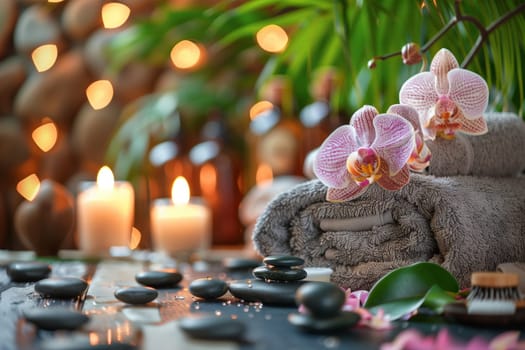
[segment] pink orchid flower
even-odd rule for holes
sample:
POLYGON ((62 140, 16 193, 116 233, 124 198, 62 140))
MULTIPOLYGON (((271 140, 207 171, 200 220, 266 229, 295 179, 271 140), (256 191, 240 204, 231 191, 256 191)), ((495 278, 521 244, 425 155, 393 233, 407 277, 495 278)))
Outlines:
POLYGON ((389 107, 386 113, 398 114, 410 122, 415 130, 415 146, 407 163, 408 163, 409 169, 416 172, 421 172, 430 165, 431 152, 424 140, 423 128, 421 126, 418 113, 415 109, 407 105, 396 104, 389 107))
POLYGON ((407 163, 415 147, 415 132, 411 123, 399 115, 390 113, 379 114, 373 106, 364 106, 354 113, 349 124, 341 126, 331 133, 319 148, 314 160, 313 169, 318 179, 328 186, 327 201, 338 202, 352 200, 363 194, 372 183, 376 182, 380 186, 388 190, 398 190, 407 184, 409 180, 409 169, 407 163))
POLYGON ((461 68, 453 54, 448 49, 441 49, 433 58, 430 68, 430 72, 424 72, 417 74, 405 82, 401 88, 399 97, 402 104, 410 105, 418 111, 420 120, 424 128, 425 138, 434 139, 438 136, 450 139, 454 137, 457 131, 467 134, 480 135, 487 132, 487 125, 483 115, 488 103, 488 87, 484 79, 475 73, 461 68))

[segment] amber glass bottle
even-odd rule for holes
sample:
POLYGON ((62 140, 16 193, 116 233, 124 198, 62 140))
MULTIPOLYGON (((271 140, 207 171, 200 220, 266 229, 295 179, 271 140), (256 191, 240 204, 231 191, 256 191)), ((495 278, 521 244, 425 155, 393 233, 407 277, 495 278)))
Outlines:
POLYGON ((205 123, 201 131, 201 141, 192 147, 189 153, 190 160, 196 173, 196 188, 198 195, 202 196, 212 211, 212 225, 213 229, 212 240, 212 245, 235 245, 243 243, 244 233, 239 219, 238 210, 241 199, 241 171, 240 156, 231 145, 234 139, 226 130, 226 125, 219 114, 215 114, 205 123))
POLYGON ((291 89, 287 81, 281 77, 276 77, 265 85, 261 91, 261 98, 267 106, 262 112, 251 115, 250 130, 250 149, 252 156, 252 185, 270 178, 286 175, 292 175, 301 176, 304 157, 304 152, 301 144, 302 140, 302 127, 298 119, 294 114, 294 104, 291 89))
POLYGON ((304 150, 307 153, 320 146, 327 136, 340 125, 348 121, 343 121, 344 117, 332 108, 332 99, 339 82, 338 72, 332 68, 324 68, 315 74, 314 78, 310 87, 310 92, 313 102, 302 109, 300 113, 300 120, 304 130, 303 144, 304 150))

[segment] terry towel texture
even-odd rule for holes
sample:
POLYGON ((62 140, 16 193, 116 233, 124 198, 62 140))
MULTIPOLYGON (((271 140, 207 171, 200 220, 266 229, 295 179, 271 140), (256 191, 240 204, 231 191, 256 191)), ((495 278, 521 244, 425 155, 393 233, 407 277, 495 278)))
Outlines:
POLYGON ((413 174, 408 185, 398 191, 388 191, 376 186, 371 186, 364 195, 352 201, 340 203, 330 203, 325 200, 326 188, 320 181, 314 180, 300 184, 273 199, 258 220, 252 237, 256 248, 263 256, 279 254, 291 254, 304 258, 306 266, 327 266, 333 269, 332 281, 342 286, 357 289, 368 289, 384 274, 395 268, 420 261, 431 261, 440 264, 454 275, 463 287, 470 286, 470 274, 475 271, 495 270, 498 264, 510 261, 525 261, 525 177, 497 178, 464 176, 446 177, 413 174), (345 220, 367 216, 381 215, 391 210, 392 220, 361 231, 338 230, 325 232, 320 227, 320 222, 328 219, 345 220))
POLYGON ((486 118, 488 129, 486 134, 478 136, 467 135, 458 133, 453 141, 439 138, 433 141, 427 141, 427 145, 432 153, 432 159, 427 172, 432 175, 439 176, 468 175, 501 177, 506 176, 515 176, 525 170, 525 122, 515 114, 509 113, 486 113, 486 118))

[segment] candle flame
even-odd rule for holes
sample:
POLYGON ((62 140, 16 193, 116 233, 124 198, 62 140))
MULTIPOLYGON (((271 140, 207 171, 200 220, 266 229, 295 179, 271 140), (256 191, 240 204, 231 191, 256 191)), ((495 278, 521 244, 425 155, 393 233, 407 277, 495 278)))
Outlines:
POLYGON ((199 61, 201 57, 201 50, 199 46, 195 43, 189 40, 182 40, 175 45, 172 49, 170 53, 170 57, 174 65, 178 68, 182 69, 186 69, 194 67, 199 61))
POLYGON ((92 83, 87 87, 86 91, 86 95, 89 102, 92 107, 96 110, 102 109, 108 105, 111 101, 114 93, 112 83, 108 80, 99 80, 92 83))
POLYGON ((256 184, 260 185, 262 183, 266 181, 274 179, 273 178, 273 173, 272 168, 267 164, 263 163, 258 166, 258 167, 256 171, 256 184))
POLYGON ((56 144, 57 138, 57 134, 58 134, 56 126, 52 121, 48 121, 36 128, 32 133, 32 138, 38 147, 44 152, 48 152, 56 144))
POLYGON ((270 24, 260 29, 256 34, 256 40, 259 46, 265 51, 272 53, 278 53, 284 51, 287 46, 288 42, 288 36, 286 32, 283 28, 279 26, 274 24, 270 24))
POLYGON ((26 200, 31 201, 35 198, 39 190, 40 186, 40 181, 36 174, 31 174, 17 183, 16 189, 19 194, 23 196, 26 200))
POLYGON ((58 55, 58 50, 56 44, 46 44, 40 46, 33 50, 32 55, 32 60, 38 72, 43 72, 48 70, 53 67, 57 59, 58 55))
POLYGON ((256 103, 250 108, 249 113, 250 119, 253 120, 262 113, 273 108, 273 104, 269 101, 265 100, 256 103))
POLYGON ((112 29, 117 28, 121 26, 126 22, 130 15, 131 11, 129 7, 124 4, 116 2, 110 2, 103 5, 101 13, 102 19, 103 24, 105 29, 112 29))
POLYGON ((113 174, 111 170, 108 166, 103 166, 99 171, 97 175, 97 185, 100 189, 105 190, 111 190, 114 186, 114 178, 113 174))
POLYGON ((188 183, 186 179, 182 176, 178 176, 174 181, 171 190, 172 200, 174 204, 180 205, 189 203, 190 195, 190 191, 188 183))
POLYGON ((132 250, 136 249, 139 245, 141 240, 142 235, 140 231, 135 227, 133 227, 131 233, 130 241, 128 247, 132 250))

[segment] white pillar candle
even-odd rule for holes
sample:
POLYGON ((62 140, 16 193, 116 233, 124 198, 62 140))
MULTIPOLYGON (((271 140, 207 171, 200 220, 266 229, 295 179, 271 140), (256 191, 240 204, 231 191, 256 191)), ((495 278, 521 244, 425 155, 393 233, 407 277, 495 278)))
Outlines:
POLYGON ((134 192, 130 182, 120 181, 115 182, 111 171, 108 167, 104 167, 99 170, 96 182, 84 183, 77 199, 77 219, 78 243, 81 251, 89 255, 107 255, 111 246, 128 246, 133 223, 134 207, 134 192))
POLYGON ((183 257, 187 258, 192 253, 204 250, 209 248, 211 237, 211 213, 208 207, 201 201, 197 198, 190 198, 189 187, 186 180, 182 177, 178 177, 174 182, 172 188, 172 199, 165 198, 154 200, 151 209, 151 230, 153 243, 155 250, 163 252, 175 257, 183 257))

